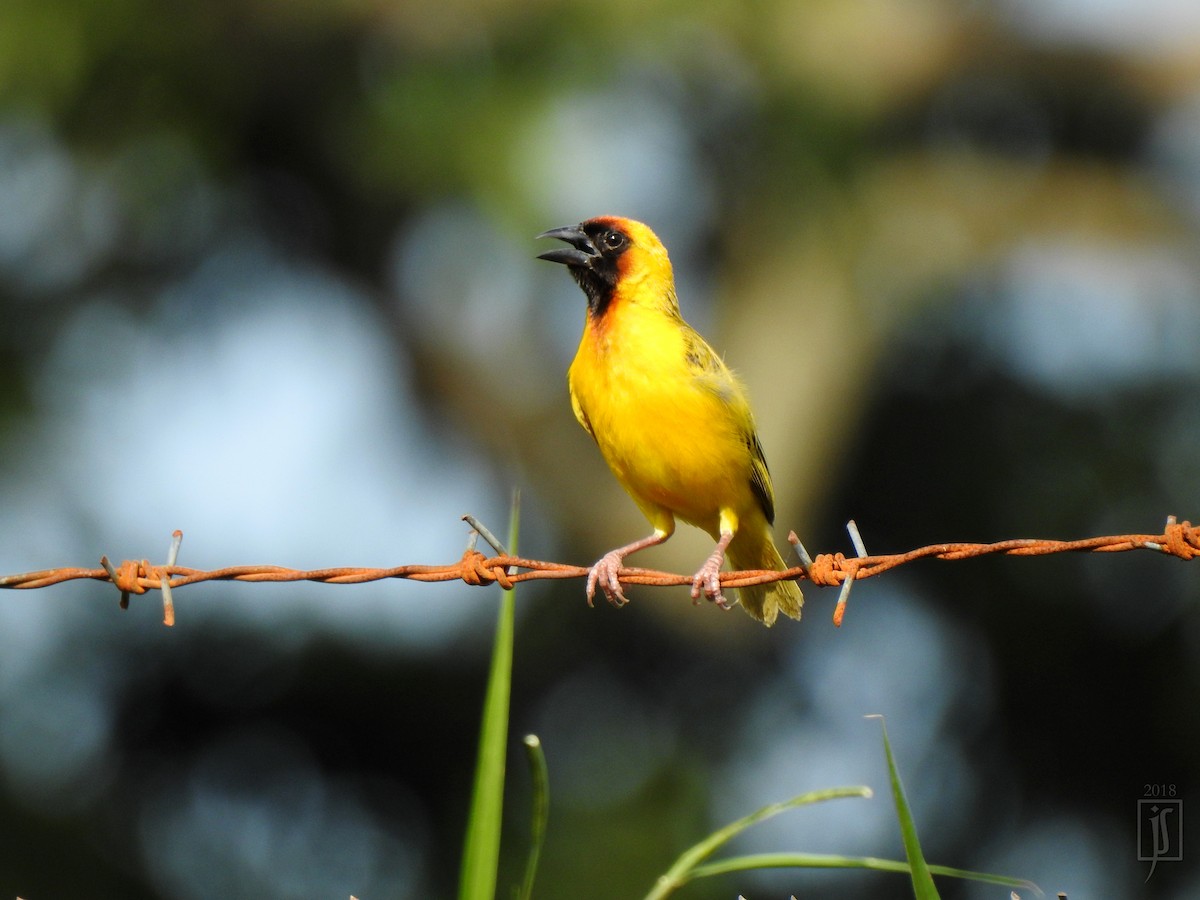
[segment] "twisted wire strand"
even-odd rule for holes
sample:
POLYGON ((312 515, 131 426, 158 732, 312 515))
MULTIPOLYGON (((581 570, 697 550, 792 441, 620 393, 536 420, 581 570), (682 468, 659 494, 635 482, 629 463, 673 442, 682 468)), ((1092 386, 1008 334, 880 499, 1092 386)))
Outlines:
MULTIPOLYGON (((127 607, 129 595, 160 589, 164 596, 164 622, 174 623, 172 589, 207 581, 274 582, 308 581, 329 584, 358 584, 386 579, 406 579, 425 582, 462 581, 473 586, 496 583, 506 589, 525 581, 587 577, 589 567, 517 557, 501 552, 489 557, 474 548, 474 540, 457 562, 443 565, 405 565, 388 568, 347 567, 301 570, 275 565, 245 565, 206 570, 178 566, 175 561, 183 533, 175 531, 166 565, 155 565, 146 560, 126 560, 116 567, 102 556, 100 568, 59 568, 0 576, 0 589, 39 589, 82 578, 113 583, 121 593, 121 606, 127 607)), ((853 522, 849 526, 859 554, 824 553, 811 560, 794 533, 788 535, 803 564, 783 571, 747 570, 721 572, 721 586, 733 588, 788 579, 806 579, 818 586, 842 586, 842 591, 833 619, 840 625, 851 584, 920 559, 962 560, 988 555, 1036 556, 1067 552, 1099 553, 1150 550, 1188 561, 1200 555, 1200 527, 1170 516, 1161 534, 1126 534, 1073 540, 1015 539, 991 543, 958 542, 934 544, 897 554, 867 555, 853 522)), ((625 584, 653 586, 691 585, 694 576, 637 567, 622 567, 618 579, 625 584)))

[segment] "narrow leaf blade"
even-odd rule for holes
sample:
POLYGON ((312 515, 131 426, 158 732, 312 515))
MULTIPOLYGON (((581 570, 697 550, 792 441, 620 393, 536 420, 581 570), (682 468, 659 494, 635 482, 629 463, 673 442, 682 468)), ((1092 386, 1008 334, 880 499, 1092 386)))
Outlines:
MULTIPOLYGON (((459 900, 495 900, 499 859, 512 666, 515 611, 514 590, 502 592, 482 720, 473 791, 460 873, 459 900)), ((519 520, 519 495, 514 494, 510 518, 509 552, 516 554, 519 520)))
POLYGON ((888 737, 885 724, 882 716, 870 716, 880 720, 885 752, 888 765, 891 788, 899 822, 906 856, 910 867, 914 893, 917 900, 939 900, 939 895, 921 850, 917 833, 905 795, 888 737))
POLYGON ((549 803, 549 783, 547 763, 538 736, 530 734, 523 741, 531 773, 532 785, 531 829, 530 844, 523 881, 516 895, 518 900, 530 900, 534 882, 547 827, 549 803))
POLYGON ((684 852, 668 870, 657 881, 654 887, 646 896, 645 900, 660 900, 669 896, 679 887, 693 878, 695 869, 717 849, 753 825, 793 808, 833 799, 852 797, 868 798, 872 796, 870 788, 861 786, 833 788, 806 793, 782 802, 768 805, 717 830, 684 852))

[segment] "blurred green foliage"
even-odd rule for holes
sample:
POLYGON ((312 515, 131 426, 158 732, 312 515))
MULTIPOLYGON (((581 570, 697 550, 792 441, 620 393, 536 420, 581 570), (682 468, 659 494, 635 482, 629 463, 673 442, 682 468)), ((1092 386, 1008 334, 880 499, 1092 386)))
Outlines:
MULTIPOLYGON (((0 9, 0 527, 8 572, 144 553, 184 527, 184 563, 296 562, 319 546, 322 566, 457 554, 459 503, 499 511, 511 484, 527 491, 527 554, 586 562, 645 527, 571 417, 562 380, 583 312, 569 280, 536 262, 532 234, 604 211, 646 218, 671 247, 686 313, 748 382, 776 486, 781 534, 795 527, 813 552, 845 548, 842 521, 855 517, 871 550, 896 551, 936 541, 1155 531, 1168 513, 1196 520, 1200 317, 1199 23, 1186 6, 933 0, 562 4, 547 2, 7 0, 0 9)), ((1135 854, 1136 802, 1145 784, 1200 779, 1195 568, 1144 556, 933 563, 861 585, 840 632, 827 625, 833 598, 812 595, 801 625, 768 632, 667 592, 639 591, 628 610, 586 609, 577 583, 522 591, 516 633, 512 728, 541 736, 556 789, 536 897, 632 896, 711 826, 786 795, 885 778, 862 714, 887 712, 927 857, 968 869, 1014 872, 1071 895, 1133 895, 1146 876, 1135 854)), ((492 601, 466 589, 384 586, 274 592, 221 586, 177 592, 178 627, 164 636, 148 603, 121 617, 103 585, 0 598, 0 891, 23 896, 448 896, 453 890, 473 763, 492 601)), ((873 812, 764 835, 761 846, 897 857, 893 823, 873 812)), ((895 882, 785 875, 706 880, 680 896, 885 896, 895 882)), ((683 533, 645 564, 692 570, 705 541, 683 533)), ((1160 896, 1193 896, 1197 870, 1186 861, 1154 872, 1160 896)), ((504 845, 501 876, 519 882, 522 852, 504 845)), ((519 776, 507 813, 523 823, 519 776)))

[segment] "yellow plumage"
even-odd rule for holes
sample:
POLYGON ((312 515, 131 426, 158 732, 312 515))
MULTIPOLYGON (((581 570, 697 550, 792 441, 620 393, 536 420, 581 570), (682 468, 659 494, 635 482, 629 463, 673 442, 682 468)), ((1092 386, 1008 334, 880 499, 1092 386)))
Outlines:
MULTIPOLYGON (((589 578, 589 598, 598 584, 612 603, 625 602, 616 574, 627 554, 663 541, 673 532, 676 518, 705 530, 719 545, 697 575, 691 592, 725 604, 716 575, 726 550, 735 569, 786 569, 771 536, 775 508, 771 483, 744 388, 704 339, 681 318, 672 271, 665 247, 647 226, 625 218, 602 217, 542 235, 560 238, 572 246, 542 254, 542 258, 566 264, 589 299, 583 336, 567 377, 576 418, 593 437, 607 463, 655 529, 653 536, 610 552, 595 565, 589 578)), ((770 626, 779 611, 798 619, 803 598, 795 581, 740 588, 742 605, 752 616, 770 626)))

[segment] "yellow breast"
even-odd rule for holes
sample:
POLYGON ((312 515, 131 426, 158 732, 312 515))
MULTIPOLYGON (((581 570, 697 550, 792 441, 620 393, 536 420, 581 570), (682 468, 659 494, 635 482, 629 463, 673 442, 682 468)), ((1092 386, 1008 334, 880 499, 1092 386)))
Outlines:
POLYGON ((721 509, 732 509, 742 518, 753 513, 755 502, 750 486, 753 462, 746 435, 753 433, 748 404, 740 384, 697 334, 675 314, 631 305, 620 305, 598 322, 589 321, 567 377, 577 417, 594 438, 613 472, 644 512, 659 507, 715 536, 721 509))

